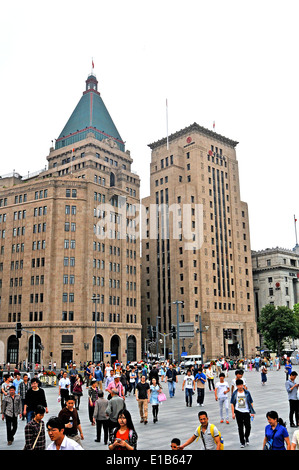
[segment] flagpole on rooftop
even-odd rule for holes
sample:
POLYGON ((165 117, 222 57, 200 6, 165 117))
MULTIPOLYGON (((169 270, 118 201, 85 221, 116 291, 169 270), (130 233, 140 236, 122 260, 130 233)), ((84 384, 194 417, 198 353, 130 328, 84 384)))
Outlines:
POLYGON ((166 120, 167 136, 167 151, 169 148, 168 132, 168 102, 166 98, 166 120))
POLYGON ((297 232, 297 228, 296 226, 297 220, 294 214, 294 220, 295 230, 295 234, 296 246, 298 246, 297 232))

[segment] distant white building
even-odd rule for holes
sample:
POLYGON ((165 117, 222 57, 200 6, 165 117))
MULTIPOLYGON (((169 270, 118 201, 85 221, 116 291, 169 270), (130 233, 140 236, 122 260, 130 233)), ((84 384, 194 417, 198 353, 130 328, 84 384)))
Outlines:
MULTIPOLYGON (((296 245, 294 249, 290 250, 278 247, 274 248, 269 248, 259 251, 252 251, 253 286, 254 288, 256 319, 258 321, 261 310, 265 305, 271 304, 277 306, 286 306, 292 309, 294 305, 299 302, 299 245, 296 245)), ((286 349, 293 349, 299 346, 299 340, 294 341, 291 337, 289 342, 285 344, 286 349)))

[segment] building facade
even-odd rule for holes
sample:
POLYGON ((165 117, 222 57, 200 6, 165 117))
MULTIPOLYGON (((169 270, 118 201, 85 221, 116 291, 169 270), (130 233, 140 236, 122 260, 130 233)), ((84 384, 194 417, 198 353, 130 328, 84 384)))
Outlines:
POLYGON ((142 234, 142 322, 146 336, 149 325, 158 327, 158 339, 167 340, 167 352, 177 359, 182 351, 192 354, 200 354, 200 320, 206 358, 212 359, 224 355, 254 357, 258 345, 254 307, 248 211, 246 202, 241 201, 236 147, 237 142, 194 124, 148 146, 152 149, 150 169, 150 195, 142 200, 144 219, 142 234), (194 325, 194 336, 180 334, 180 344, 177 350, 176 340, 171 341, 171 328, 182 323, 194 325))
MULTIPOLYGON (((299 302, 299 247, 298 245, 292 250, 284 249, 279 247, 257 251, 252 251, 252 259, 253 279, 255 302, 255 309, 258 320, 261 311, 264 306, 270 304, 277 306, 286 306, 291 309, 299 302)), ((285 345, 286 349, 296 347, 298 347, 298 339, 294 343, 291 338, 285 345)))
POLYGON ((46 364, 51 360, 62 366, 68 361, 106 360, 136 360, 141 355, 140 262, 138 227, 130 231, 140 204, 139 197, 140 179, 131 169, 132 159, 111 118, 97 89, 98 83, 95 75, 91 74, 86 81, 86 89, 48 156, 48 168, 36 175, 23 178, 16 173, 0 179, 0 362, 16 363, 24 360, 46 364), (21 338, 16 338, 15 328, 16 322, 21 322, 23 330, 21 338))

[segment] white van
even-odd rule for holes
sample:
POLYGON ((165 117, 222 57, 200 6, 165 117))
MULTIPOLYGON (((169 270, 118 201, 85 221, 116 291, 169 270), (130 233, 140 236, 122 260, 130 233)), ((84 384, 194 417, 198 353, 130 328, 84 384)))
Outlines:
POLYGON ((187 356, 183 356, 183 360, 182 365, 184 368, 185 369, 196 364, 201 364, 201 355, 189 355, 187 356))

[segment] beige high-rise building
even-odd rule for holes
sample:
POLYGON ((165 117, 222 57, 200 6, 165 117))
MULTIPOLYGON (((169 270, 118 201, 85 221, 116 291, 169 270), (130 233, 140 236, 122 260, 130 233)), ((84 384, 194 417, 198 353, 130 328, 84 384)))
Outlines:
MULTIPOLYGON (((238 166, 236 155, 237 142, 202 127, 195 123, 190 126, 149 145, 152 151, 150 169, 150 196, 141 200, 145 213, 142 246, 142 320, 146 337, 149 326, 158 327, 159 351, 163 355, 165 339, 166 354, 172 352, 175 360, 182 351, 188 354, 200 354, 202 343, 205 350, 204 359, 214 359, 223 355, 254 357, 258 344, 254 308, 249 222, 247 204, 241 201, 238 166), (173 324, 177 329, 177 324, 186 323, 179 331, 179 346, 177 337, 172 342, 170 332, 173 324)), ((151 352, 156 353, 156 345, 152 345, 151 352)))
POLYGON ((0 362, 34 361, 47 365, 51 361, 56 361, 59 367, 70 361, 105 360, 136 360, 141 354, 140 267, 140 253, 138 235, 138 227, 130 233, 127 229, 134 223, 135 216, 139 209, 139 177, 131 171, 132 159, 111 118, 97 89, 98 81, 92 73, 86 81, 86 88, 75 109, 47 157, 48 168, 32 176, 21 177, 17 174, 2 176, 0 183, 0 362), (23 329, 22 337, 17 340, 15 330, 16 322, 20 322, 23 329))

